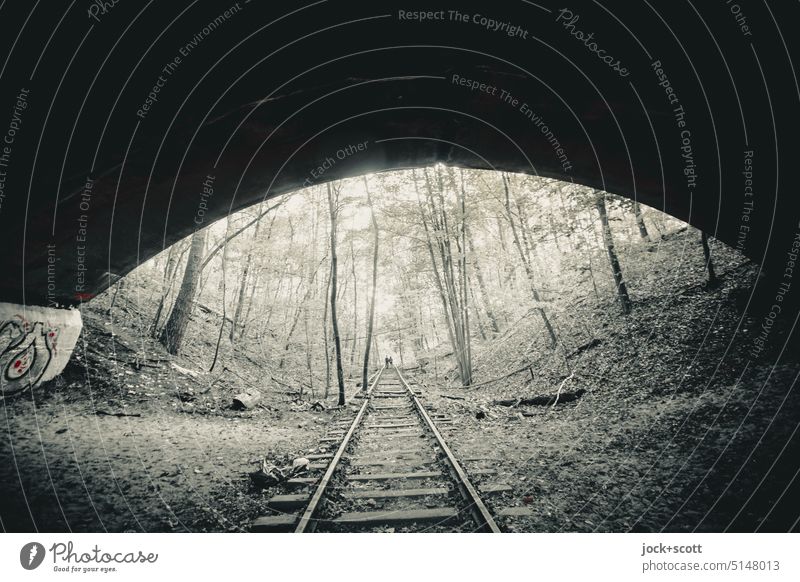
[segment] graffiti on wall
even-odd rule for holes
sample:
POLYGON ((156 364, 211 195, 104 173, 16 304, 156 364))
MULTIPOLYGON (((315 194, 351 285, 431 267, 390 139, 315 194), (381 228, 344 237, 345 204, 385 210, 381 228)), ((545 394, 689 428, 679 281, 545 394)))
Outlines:
POLYGON ((56 352, 56 344, 59 330, 41 321, 30 322, 20 318, 0 323, 0 397, 17 393, 29 387, 35 386, 47 371, 56 352))

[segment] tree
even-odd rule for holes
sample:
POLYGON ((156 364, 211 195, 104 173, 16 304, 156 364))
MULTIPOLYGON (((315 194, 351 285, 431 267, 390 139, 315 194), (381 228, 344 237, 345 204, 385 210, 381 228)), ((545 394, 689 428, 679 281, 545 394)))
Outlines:
POLYGON ((330 217, 330 240, 331 254, 330 289, 330 304, 333 335, 339 396, 338 404, 341 406, 345 404, 345 387, 342 363, 341 344, 337 314, 337 292, 338 278, 337 236, 338 191, 335 196, 331 184, 327 182, 327 189, 330 217))
POLYGON ((188 247, 181 241, 170 247, 164 271, 162 282, 162 289, 160 299, 150 330, 150 335, 154 338, 158 338, 161 331, 159 327, 161 316, 165 306, 168 296, 172 289, 175 278, 175 272, 182 259, 183 255, 188 247), (179 247, 183 246, 182 250, 178 253, 179 247))
POLYGON ((465 225, 465 233, 469 251, 472 258, 472 264, 483 300, 486 313, 491 325, 492 330, 495 334, 499 334, 500 330, 497 319, 491 304, 491 300, 482 272, 479 259, 476 253, 473 238, 469 226, 465 225))
MULTIPOLYGON (((212 363, 210 367, 209 372, 213 371, 217 363, 223 334, 227 318, 227 303, 226 299, 227 285, 227 275, 228 253, 229 247, 226 245, 223 250, 221 265, 222 270, 221 274, 221 278, 222 302, 221 300, 222 311, 221 322, 212 363)), ((229 215, 227 221, 226 235, 230 228, 231 216, 229 215)), ((232 340, 235 329, 235 319, 232 326, 230 339, 232 340)))
POLYGON ((324 400, 328 398, 330 390, 331 382, 330 357, 329 352, 328 325, 328 314, 331 279, 331 269, 329 269, 326 279, 323 313, 322 327, 323 333, 323 346, 326 371, 325 377, 326 379, 324 394, 324 400))
POLYGON ((536 308, 539 313, 550 340, 551 347, 557 346, 557 337, 547 314, 542 304, 542 301, 536 284, 532 266, 529 258, 523 248, 515 221, 510 202, 510 180, 507 174, 503 172, 502 177, 504 189, 504 195, 506 213, 506 217, 511 228, 514 244, 518 252, 531 288, 533 298, 537 306, 536 308))
POLYGON ((188 258, 182 282, 174 305, 166 324, 163 329, 159 340, 171 354, 179 354, 193 309, 194 301, 201 272, 201 264, 204 253, 206 238, 206 229, 201 229, 193 234, 188 258))
POLYGON ((634 200, 633 203, 633 209, 634 215, 640 236, 644 241, 650 242, 650 238, 643 216, 640 206, 638 202, 634 200))
MULTIPOLYGON (((372 290, 369 305, 369 314, 367 320, 367 331, 365 345, 365 351, 362 370, 362 391, 367 391, 369 359, 373 336, 373 331, 376 295, 378 265, 379 241, 379 231, 373 203, 370 192, 367 177, 365 175, 363 179, 368 202, 373 230, 373 257, 372 290)), ((343 398, 340 398, 340 405, 344 403, 343 398)))
POLYGON ((349 370, 348 373, 349 377, 352 378, 355 360, 355 356, 358 343, 357 339, 358 329, 358 282, 356 272, 356 261, 354 249, 353 237, 351 235, 350 240, 351 270, 354 282, 353 291, 353 345, 351 346, 349 370))
POLYGON ((706 284, 709 289, 715 289, 719 284, 719 280, 716 274, 713 260, 711 254, 711 250, 709 245, 708 236, 705 231, 701 231, 701 245, 702 245, 707 273, 707 280, 706 284))
POLYGON ((295 312, 292 323, 287 334, 282 357, 279 361, 278 368, 283 369, 285 362, 285 358, 291 347, 291 340, 298 324, 302 313, 308 301, 311 296, 319 269, 327 258, 326 254, 308 278, 307 283, 306 290, 295 312))
POLYGON ((618 257, 616 253, 614 242, 608 218, 608 214, 606 204, 606 192, 597 189, 594 194, 595 198, 595 205, 600 218, 602 234, 618 296, 623 313, 627 314, 631 312, 632 304, 627 289, 618 257))
MULTIPOLYGON (((263 214, 259 214, 256 221, 250 246, 246 253, 245 265, 242 272, 235 309, 233 315, 231 328, 229 334, 230 342, 235 339, 245 300, 246 289, 249 281, 248 278, 251 268, 261 222, 263 214)), ((242 333, 244 330, 244 326, 242 326, 242 333)))
POLYGON ((425 240, 448 331, 448 335, 455 355, 461 381, 464 386, 470 385, 472 381, 471 348, 466 257, 466 213, 463 177, 460 190, 451 169, 447 174, 457 202, 448 209, 443 170, 437 165, 433 170, 435 180, 431 179, 427 168, 423 169, 425 192, 424 202, 417 184, 416 173, 412 172, 420 217, 425 233, 425 240), (457 225, 451 226, 448 215, 454 213, 459 218, 457 225))

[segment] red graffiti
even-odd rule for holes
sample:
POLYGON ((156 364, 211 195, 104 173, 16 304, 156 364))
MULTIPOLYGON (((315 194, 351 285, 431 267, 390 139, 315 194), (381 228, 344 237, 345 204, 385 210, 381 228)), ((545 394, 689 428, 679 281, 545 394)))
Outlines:
POLYGON ((53 357, 57 335, 57 330, 53 329, 41 322, 30 323, 23 320, 18 321, 8 321, 0 325, 0 397, 16 393, 34 385, 42 378, 53 357))

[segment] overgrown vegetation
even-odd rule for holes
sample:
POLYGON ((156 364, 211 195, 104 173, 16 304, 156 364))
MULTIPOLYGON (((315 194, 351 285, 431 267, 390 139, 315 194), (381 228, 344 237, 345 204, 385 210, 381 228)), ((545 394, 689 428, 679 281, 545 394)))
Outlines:
MULTIPOLYGON (((26 488, 48 498, 50 470, 75 486, 59 498, 80 495, 86 465, 99 473, 83 486, 112 506, 132 502, 131 511, 110 520, 112 530, 240 530, 265 507, 262 494, 251 490, 247 474, 264 456, 285 461, 313 449, 322 430, 388 355, 428 387, 428 403, 451 413, 459 425, 450 442, 459 454, 490 453, 514 491, 512 504, 538 498, 544 508, 533 521, 508 526, 519 530, 683 528, 688 521, 674 514, 686 498, 685 516, 709 512, 707 491, 730 498, 758 481, 752 474, 735 472, 762 438, 778 442, 784 436, 770 420, 795 413, 797 402, 759 397, 781 392, 792 379, 786 368, 743 363, 756 324, 745 308, 758 270, 738 253, 659 211, 592 189, 540 178, 437 166, 375 175, 307 189, 239 212, 161 252, 83 308, 84 338, 63 376, 6 407, 14 435, 39 430, 41 442, 17 441, 6 463, 31 461, 26 488), (115 453, 98 459, 91 433, 99 427, 115 453), (702 474, 721 454, 722 478, 702 474), (41 450, 62 461, 36 469, 41 450), (116 495, 116 475, 124 475, 123 499, 116 495), (155 497, 169 499, 169 512, 159 511, 155 497), (235 408, 234 399, 244 395, 248 406, 235 408), (553 394, 569 395, 554 408, 553 394), (102 462, 114 467, 110 478, 102 462)), ((39 519, 57 526, 65 518, 88 530, 100 528, 91 513, 69 506, 60 515, 55 504, 39 519)), ((720 519, 708 518, 704 528, 720 527, 720 519)), ((786 330, 773 331, 778 344, 786 330)))

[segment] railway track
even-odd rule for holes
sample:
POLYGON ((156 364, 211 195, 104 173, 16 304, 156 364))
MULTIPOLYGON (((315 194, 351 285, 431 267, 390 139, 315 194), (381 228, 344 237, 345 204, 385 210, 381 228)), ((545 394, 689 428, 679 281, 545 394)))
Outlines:
MULTIPOLYGON (((273 514, 259 518, 252 523, 251 531, 337 532, 350 531, 424 531, 501 532, 482 497, 511 490, 507 485, 483 485, 479 491, 446 443, 444 436, 452 420, 443 415, 428 411, 421 401, 422 396, 415 384, 408 382, 397 368, 383 368, 374 379, 354 416, 333 421, 321 443, 320 453, 310 455, 312 476, 291 480, 287 483, 301 492, 274 496, 268 504, 273 514)), ((482 474, 479 469, 470 474, 482 474)))

